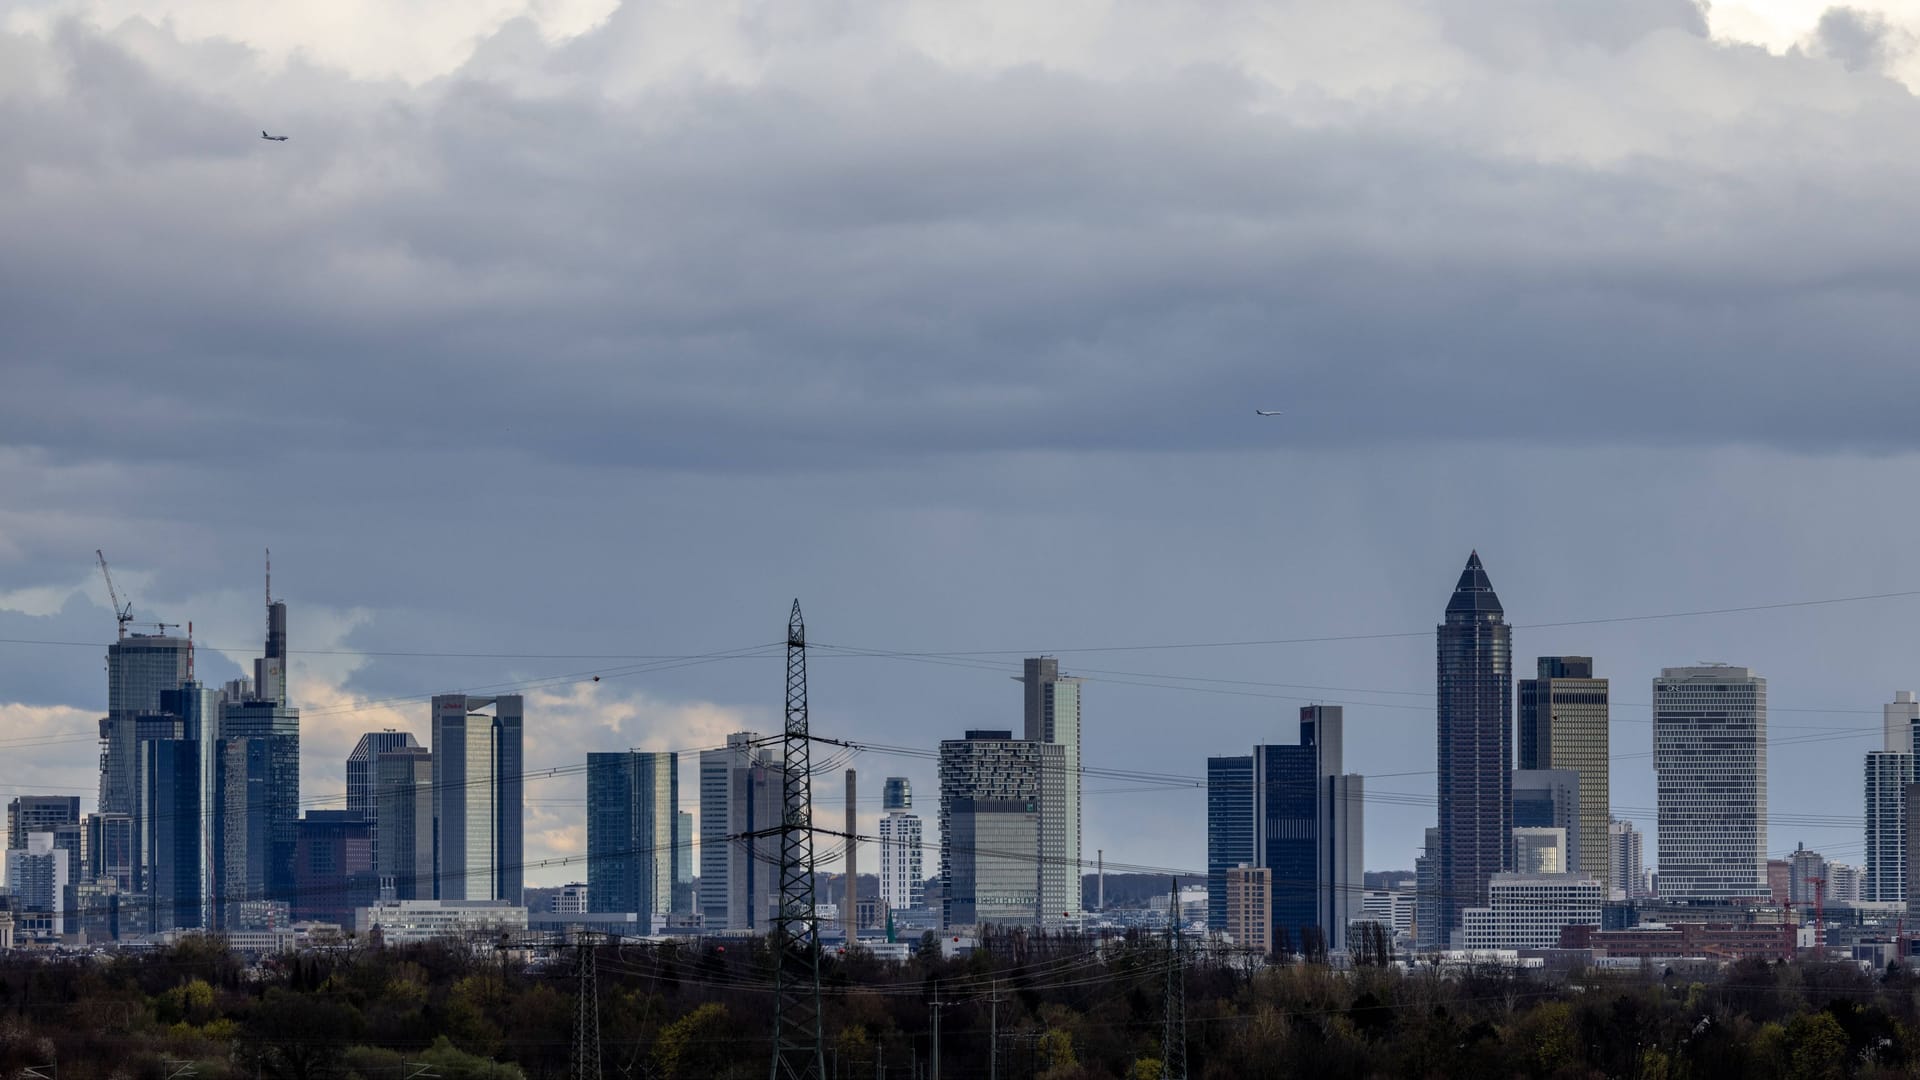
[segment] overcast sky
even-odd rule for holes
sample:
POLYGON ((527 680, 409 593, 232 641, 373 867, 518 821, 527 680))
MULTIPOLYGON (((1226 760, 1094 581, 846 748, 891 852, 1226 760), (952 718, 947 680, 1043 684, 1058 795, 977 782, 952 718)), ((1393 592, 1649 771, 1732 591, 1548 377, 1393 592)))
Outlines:
MULTIPOLYGON (((103 649, 115 628, 91 555, 104 548, 141 621, 195 622, 204 678, 229 678, 259 650, 262 548, 290 610, 309 804, 340 797, 344 756, 365 729, 428 729, 427 694, 527 685, 530 767, 577 764, 588 750, 697 748, 781 722, 779 639, 795 595, 821 645, 959 656, 875 658, 816 649, 811 699, 816 732, 929 751, 968 728, 1019 726, 1018 658, 1044 649, 1083 675, 1088 766, 1202 777, 1205 757, 1295 738, 1298 704, 1347 704, 1349 768, 1368 775, 1367 866, 1407 868, 1433 811, 1433 630, 1469 549, 1479 549, 1515 631, 1517 668, 1541 654, 1587 653, 1614 683, 1613 810, 1653 833, 1648 684, 1662 665, 1728 660, 1767 675, 1773 702, 1770 847, 1860 860, 1861 766, 1893 690, 1920 686, 1919 597, 1591 626, 1534 625, 1918 590, 1913 316, 1920 277, 1920 0, 1844 9, 1777 0, 1698 7, 1683 0, 1492 0, 642 3, 570 0, 263 5, 222 0, 0 1, 0 639, 0 792, 95 792, 103 649), (644 670, 632 659, 748 652, 747 657, 644 670)), ((1115 864, 1203 870, 1203 793, 1097 775, 1087 780, 1087 848, 1115 864)), ((529 785, 529 858, 585 851, 578 777, 529 785)), ((857 755, 873 816, 881 777, 908 775, 930 820, 938 794, 925 756, 857 755)), ((536 883, 582 879, 579 863, 531 871, 536 883)))

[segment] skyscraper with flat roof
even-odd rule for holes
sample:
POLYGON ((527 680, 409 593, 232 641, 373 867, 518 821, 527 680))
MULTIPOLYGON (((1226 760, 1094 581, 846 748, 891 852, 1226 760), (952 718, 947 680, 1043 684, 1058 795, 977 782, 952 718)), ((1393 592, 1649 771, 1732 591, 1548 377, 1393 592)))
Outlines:
POLYGON ((517 906, 523 898, 523 699, 518 695, 479 697, 456 694, 435 696, 432 701, 437 898, 445 900, 502 900, 517 906))
POLYGON ((1058 659, 1050 657, 1025 658, 1021 679, 1024 690, 1024 739, 1062 746, 1062 805, 1048 813, 1057 819, 1061 837, 1061 857, 1072 865, 1073 890, 1070 908, 1061 917, 1078 918, 1081 901, 1079 881, 1083 834, 1081 679, 1060 675, 1058 659))
MULTIPOLYGON (((1207 812, 1208 930, 1214 934, 1228 933, 1228 894, 1227 871, 1238 867, 1262 865, 1255 852, 1255 804, 1254 759, 1252 755, 1209 757, 1207 761, 1207 812)), ((1265 909, 1271 914, 1272 900, 1271 879, 1269 875, 1265 909)))
POLYGON ((1569 770, 1578 776, 1578 827, 1569 831, 1568 869, 1602 880, 1603 893, 1608 888, 1606 830, 1610 817, 1609 680, 1593 676, 1592 658, 1583 656, 1550 656, 1537 658, 1537 677, 1518 682, 1518 753, 1520 770, 1569 770))
POLYGON ((1883 705, 1884 747, 1866 755, 1864 796, 1866 845, 1863 890, 1866 900, 1882 902, 1906 902, 1906 835, 1909 823, 1904 810, 1904 787, 1916 781, 1915 732, 1920 723, 1920 704, 1913 691, 1897 691, 1893 702, 1883 705))
POLYGON ((1439 837, 1439 932, 1441 942, 1451 942, 1461 926, 1461 911, 1488 904, 1488 880, 1511 864, 1512 662, 1511 630, 1504 622, 1504 611, 1476 552, 1471 553, 1437 630, 1437 714, 1439 837))
POLYGON ((1073 918, 1079 907, 1079 871, 1065 854, 1065 747, 1058 743, 1014 739, 1010 730, 971 730, 964 738, 940 743, 940 803, 942 926, 997 924, 1053 927, 1073 918))
POLYGON ((1747 668, 1716 664, 1665 668, 1653 682, 1653 744, 1658 794, 1658 893, 1663 900, 1720 900, 1765 897, 1769 892, 1766 874, 1767 820, 1766 680, 1747 668))
POLYGON ((650 933, 656 919, 662 920, 671 911, 679 850, 675 835, 678 822, 678 754, 629 751, 613 753, 589 753, 587 763, 588 911, 637 914, 640 931, 650 933))
POLYGON ((776 827, 784 818, 784 765, 772 749, 758 744, 760 737, 751 731, 729 734, 725 748, 701 751, 699 806, 700 851, 699 910, 708 929, 763 930, 770 926, 778 900, 779 836, 749 838, 748 834, 776 827))
POLYGON ((398 747, 379 754, 374 761, 373 799, 376 839, 375 872, 383 882, 390 882, 397 900, 429 900, 434 898, 433 757, 430 750, 416 745, 398 747))

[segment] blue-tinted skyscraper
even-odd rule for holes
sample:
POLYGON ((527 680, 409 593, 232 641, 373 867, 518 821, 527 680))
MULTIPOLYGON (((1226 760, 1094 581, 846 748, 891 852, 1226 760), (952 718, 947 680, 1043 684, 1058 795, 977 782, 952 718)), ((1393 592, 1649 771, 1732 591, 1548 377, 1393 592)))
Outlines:
POLYGON ((640 930, 650 933, 653 922, 671 912, 680 855, 678 839, 678 765, 676 753, 589 753, 587 764, 588 911, 637 913, 640 930))
POLYGON ((1512 837, 1511 775, 1513 756, 1511 630, 1504 622, 1504 612, 1475 551, 1469 557, 1437 631, 1437 724, 1439 863, 1438 941, 1447 942, 1460 927, 1464 908, 1487 906, 1490 877, 1511 863, 1512 837))
POLYGON ((1227 921, 1226 871, 1235 867, 1261 865, 1254 852, 1254 803, 1253 756, 1208 757, 1207 768, 1208 927, 1210 934, 1224 933, 1227 921))
MULTIPOLYGON (((252 761, 266 770, 264 787, 251 788, 246 811, 266 830, 264 851, 256 844, 221 861, 229 873, 245 873, 244 890, 250 897, 290 902, 296 889, 295 858, 300 810, 300 716, 287 699, 287 607, 282 601, 268 605, 267 654, 255 661, 255 680, 237 700, 229 699, 223 707, 218 739, 235 744, 242 740, 263 740, 252 761)), ((233 783, 232 754, 245 759, 246 750, 235 748, 227 750, 223 788, 233 783)))
POLYGON ((1363 886, 1362 777, 1342 773, 1343 714, 1339 706, 1311 706, 1301 709, 1300 744, 1256 746, 1248 757, 1211 757, 1208 762, 1209 929, 1226 926, 1226 871, 1241 864, 1271 870, 1273 948, 1279 950, 1343 949, 1346 924, 1359 915, 1363 886))
POLYGON ((417 747, 418 743, 411 733, 389 729, 381 731, 364 733, 346 760, 345 771, 347 790, 346 810, 368 820, 374 819, 375 814, 373 790, 375 765, 379 754, 405 747, 417 747))
POLYGON ((136 789, 139 799, 135 821, 139 857, 141 890, 146 898, 152 930, 214 927, 216 809, 215 796, 216 742, 214 735, 220 710, 220 694, 191 681, 161 695, 161 714, 142 717, 136 722, 136 789))

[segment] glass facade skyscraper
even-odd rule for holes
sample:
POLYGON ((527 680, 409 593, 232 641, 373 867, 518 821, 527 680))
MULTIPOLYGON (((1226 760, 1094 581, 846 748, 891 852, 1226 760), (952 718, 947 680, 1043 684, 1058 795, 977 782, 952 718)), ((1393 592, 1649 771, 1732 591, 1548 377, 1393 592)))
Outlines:
POLYGON ((641 932, 651 932, 655 919, 663 919, 672 910, 674 886, 678 876, 678 754, 630 751, 615 753, 589 753, 587 759, 588 912, 636 913, 641 932))
POLYGON ((1058 743, 1013 739, 1011 731, 974 730, 959 740, 943 740, 940 746, 940 875, 943 887, 942 926, 971 925, 984 922, 1052 927, 1073 918, 1079 908, 1080 878, 1077 860, 1070 860, 1065 853, 1065 747, 1058 743))
POLYGON ((345 773, 347 792, 345 810, 363 818, 372 819, 375 815, 373 800, 374 763, 380 754, 403 747, 413 747, 419 745, 411 733, 388 729, 382 731, 364 733, 346 760, 345 773))
POLYGON ((1029 741, 1061 745, 1062 790, 1061 805, 1047 810, 1061 836, 1061 856, 1071 864, 1074 884, 1070 909, 1061 913, 1062 917, 1077 918, 1081 903, 1079 883, 1083 833, 1081 680, 1060 675, 1058 659, 1050 657, 1026 658, 1023 664, 1024 738, 1029 741))
POLYGON ((109 646, 106 661, 108 676, 108 714, 100 722, 101 755, 98 809, 99 813, 135 814, 136 718, 161 712, 161 693, 178 689, 189 674, 190 641, 167 635, 129 634, 109 646))
POLYGON ((432 698, 432 739, 437 898, 445 900, 501 900, 517 905, 523 898, 523 699, 518 695, 478 697, 456 694, 432 698))
POLYGON ((1476 551, 1466 563, 1437 632, 1437 723, 1439 830, 1438 941, 1450 942, 1461 926, 1461 912, 1468 907, 1486 907, 1490 877, 1510 865, 1512 846, 1511 772, 1513 756, 1511 630, 1476 551))
POLYGON ((433 899, 433 758, 430 750, 414 745, 395 748, 376 756, 374 763, 375 870, 384 883, 390 882, 397 900, 433 899))
POLYGON ((1254 851, 1255 814, 1253 756, 1211 757, 1207 758, 1207 809, 1208 925, 1210 934, 1224 933, 1227 922, 1227 871, 1236 867, 1261 865, 1254 851))

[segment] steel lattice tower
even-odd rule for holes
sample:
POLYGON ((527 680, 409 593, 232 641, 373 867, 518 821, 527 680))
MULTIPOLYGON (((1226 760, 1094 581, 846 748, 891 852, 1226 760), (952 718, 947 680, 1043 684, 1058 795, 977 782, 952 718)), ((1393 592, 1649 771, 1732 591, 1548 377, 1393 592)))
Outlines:
POLYGON ((773 1080, 822 1080, 826 1076, 822 1046, 818 928, 815 911, 813 838, 810 795, 810 745, 806 681, 805 629, 798 599, 791 610, 788 634, 783 776, 784 814, 780 834, 780 905, 774 928, 775 968, 775 1042, 770 1071, 773 1080))
POLYGON ((600 1033, 598 1005, 595 937, 592 933, 583 931, 576 936, 577 960, 577 994, 574 1054, 572 1080, 602 1080, 600 1033))
POLYGON ((1169 923, 1166 939, 1169 963, 1165 993, 1165 1021, 1162 1052, 1162 1080, 1187 1080, 1185 1016, 1184 941, 1181 932, 1181 917, 1177 878, 1170 892, 1169 923))

